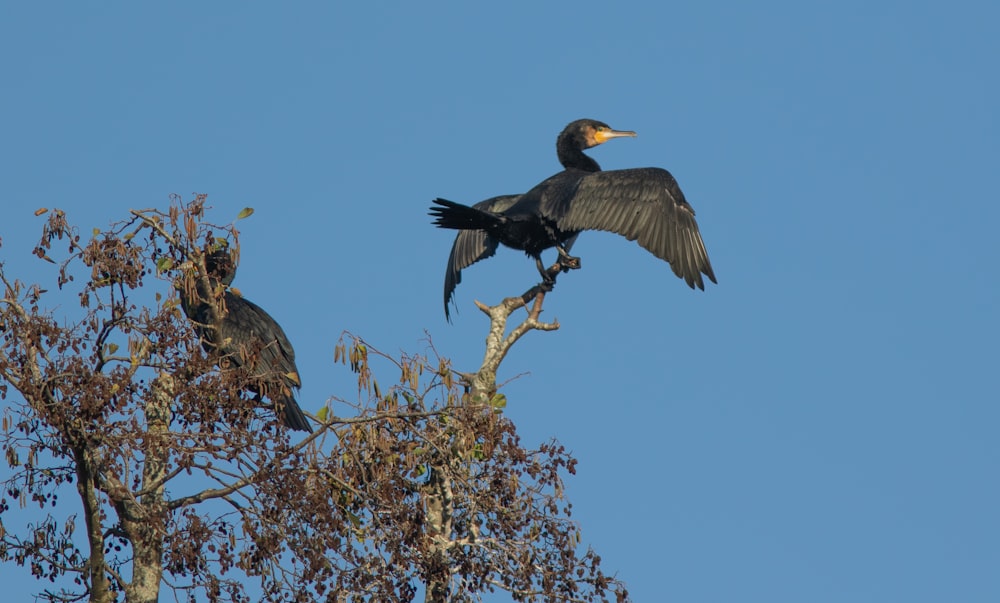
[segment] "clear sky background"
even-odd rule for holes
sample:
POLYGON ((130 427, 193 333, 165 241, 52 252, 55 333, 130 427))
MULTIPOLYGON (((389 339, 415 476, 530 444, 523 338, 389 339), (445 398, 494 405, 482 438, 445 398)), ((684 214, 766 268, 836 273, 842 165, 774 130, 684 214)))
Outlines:
MULTIPOLYGON (((581 462, 567 489, 584 536, 640 602, 1000 602, 1000 471, 998 163, 1000 159, 1000 9, 996 2, 765 2, 244 3, 4 3, 0 11, 1 258, 22 279, 51 274, 29 256, 44 220, 31 215, 37 207, 62 207, 84 233, 125 217, 129 208, 168 207, 168 194, 208 193, 214 222, 226 223, 245 205, 257 212, 241 223, 242 263, 235 285, 279 320, 294 343, 305 383, 301 406, 314 413, 331 394, 351 398, 354 377, 332 361, 334 341, 346 328, 387 353, 425 351, 427 337, 463 371, 480 363, 487 323, 472 301, 496 302, 538 282, 533 262, 511 249, 464 272, 454 325, 445 323, 440 289, 453 233, 432 228, 426 209, 436 195, 464 202, 525 190, 558 170, 554 137, 571 120, 588 116, 640 134, 590 151, 605 169, 658 166, 671 170, 695 209, 720 285, 692 292, 661 262, 634 244, 607 233, 586 233, 575 248, 584 269, 562 276, 543 316, 561 321, 560 331, 526 335, 503 365, 508 411, 528 445, 557 437, 581 462)), ((22 567, 0 566, 5 597, 19 602, 40 587, 22 567)))

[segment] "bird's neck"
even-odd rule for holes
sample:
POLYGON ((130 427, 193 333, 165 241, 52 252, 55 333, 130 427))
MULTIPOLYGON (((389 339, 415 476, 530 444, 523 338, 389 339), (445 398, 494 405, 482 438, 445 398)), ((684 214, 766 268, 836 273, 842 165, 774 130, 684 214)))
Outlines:
POLYGON ((577 146, 566 140, 560 139, 557 143, 557 156, 562 166, 567 169, 577 169, 590 172, 596 172, 601 171, 599 164, 593 159, 587 155, 577 146))

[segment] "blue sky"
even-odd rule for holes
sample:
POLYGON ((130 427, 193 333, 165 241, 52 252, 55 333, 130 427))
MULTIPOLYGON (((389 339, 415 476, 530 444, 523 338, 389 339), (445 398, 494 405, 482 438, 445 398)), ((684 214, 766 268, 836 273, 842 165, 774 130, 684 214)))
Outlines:
MULTIPOLYGON (((462 370, 479 363, 487 322, 471 304, 522 292, 538 280, 532 261, 509 249, 465 272, 454 325, 446 324, 440 302, 443 273, 453 234, 432 228, 425 209, 436 195, 471 203, 496 194, 523 192, 557 170, 554 137, 568 121, 588 116, 640 135, 591 150, 604 169, 660 165, 672 171, 695 209, 720 285, 693 293, 659 260, 618 236, 587 232, 575 248, 584 269, 564 276, 544 306, 562 330, 527 335, 503 365, 509 411, 527 444, 557 437, 581 462, 567 489, 584 536, 639 601, 916 602, 1000 600, 1000 453, 997 366, 1000 337, 996 176, 1000 150, 999 10, 994 2, 671 3, 286 3, 6 3, 0 9, 2 214, 0 260, 23 279, 46 274, 29 255, 41 227, 36 207, 61 207, 86 232, 122 218, 133 207, 167 207, 169 193, 207 193, 218 223, 251 205, 256 215, 241 222, 242 262, 236 286, 279 319, 295 346, 303 379, 302 407, 316 411, 330 395, 351 396, 352 376, 331 360, 336 337, 347 328, 386 352, 425 350, 427 337, 462 370)), ((39 588, 25 570, 6 565, 0 572, 11 601, 39 588)))

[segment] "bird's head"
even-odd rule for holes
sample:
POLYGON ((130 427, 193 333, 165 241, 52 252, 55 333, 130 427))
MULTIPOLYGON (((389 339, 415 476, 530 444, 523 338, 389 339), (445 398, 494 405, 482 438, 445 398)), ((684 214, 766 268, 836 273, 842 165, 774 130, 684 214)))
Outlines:
POLYGON ((231 285, 236 273, 236 262, 230 249, 227 242, 223 241, 221 243, 217 241, 214 245, 206 245, 205 252, 205 265, 208 277, 217 279, 223 284, 227 286, 231 285))
POLYGON ((566 142, 579 149, 584 149, 594 147, 614 138, 625 137, 634 137, 638 134, 633 131, 623 131, 615 130, 605 123, 597 120, 589 119, 579 119, 567 125, 559 136, 559 142, 566 142))

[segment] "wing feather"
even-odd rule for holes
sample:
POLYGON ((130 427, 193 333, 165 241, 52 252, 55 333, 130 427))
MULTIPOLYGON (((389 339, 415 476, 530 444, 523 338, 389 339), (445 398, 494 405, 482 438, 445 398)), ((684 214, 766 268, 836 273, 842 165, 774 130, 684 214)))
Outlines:
MULTIPOLYGON (((446 269, 444 288, 444 302, 446 318, 450 320, 449 305, 452 299, 456 288, 461 281, 461 271, 475 263, 494 255, 498 246, 499 241, 481 230, 460 230, 456 236, 449 257, 446 269)), ((487 199, 475 204, 474 208, 495 213, 499 213, 507 209, 514 204, 521 195, 504 195, 487 199)))
POLYGON ((257 382, 247 389, 271 399, 277 413, 291 429, 312 432, 312 428, 295 399, 293 388, 300 388, 302 383, 296 366, 294 349, 280 325, 265 311, 254 303, 227 290, 225 294, 226 314, 217 328, 219 341, 213 345, 218 353, 226 357, 231 365, 248 368, 257 382))
POLYGON ((634 169, 606 171, 589 174, 581 179, 571 200, 559 205, 566 210, 560 215, 548 215, 563 231, 600 230, 614 232, 628 239, 637 241, 639 245, 670 264, 673 272, 693 288, 705 289, 702 274, 717 282, 694 216, 695 214, 670 172, 659 168, 634 169))
POLYGON ((251 301, 227 291, 225 299, 228 313, 220 326, 222 342, 222 350, 231 355, 231 360, 239 366, 250 364, 255 375, 262 378, 279 379, 284 380, 286 385, 300 387, 301 383, 296 366, 294 349, 281 327, 268 313, 251 301), (240 349, 239 344, 245 346, 254 345, 254 349, 240 349), (255 359, 250 359, 245 356, 256 353, 260 355, 255 359))

